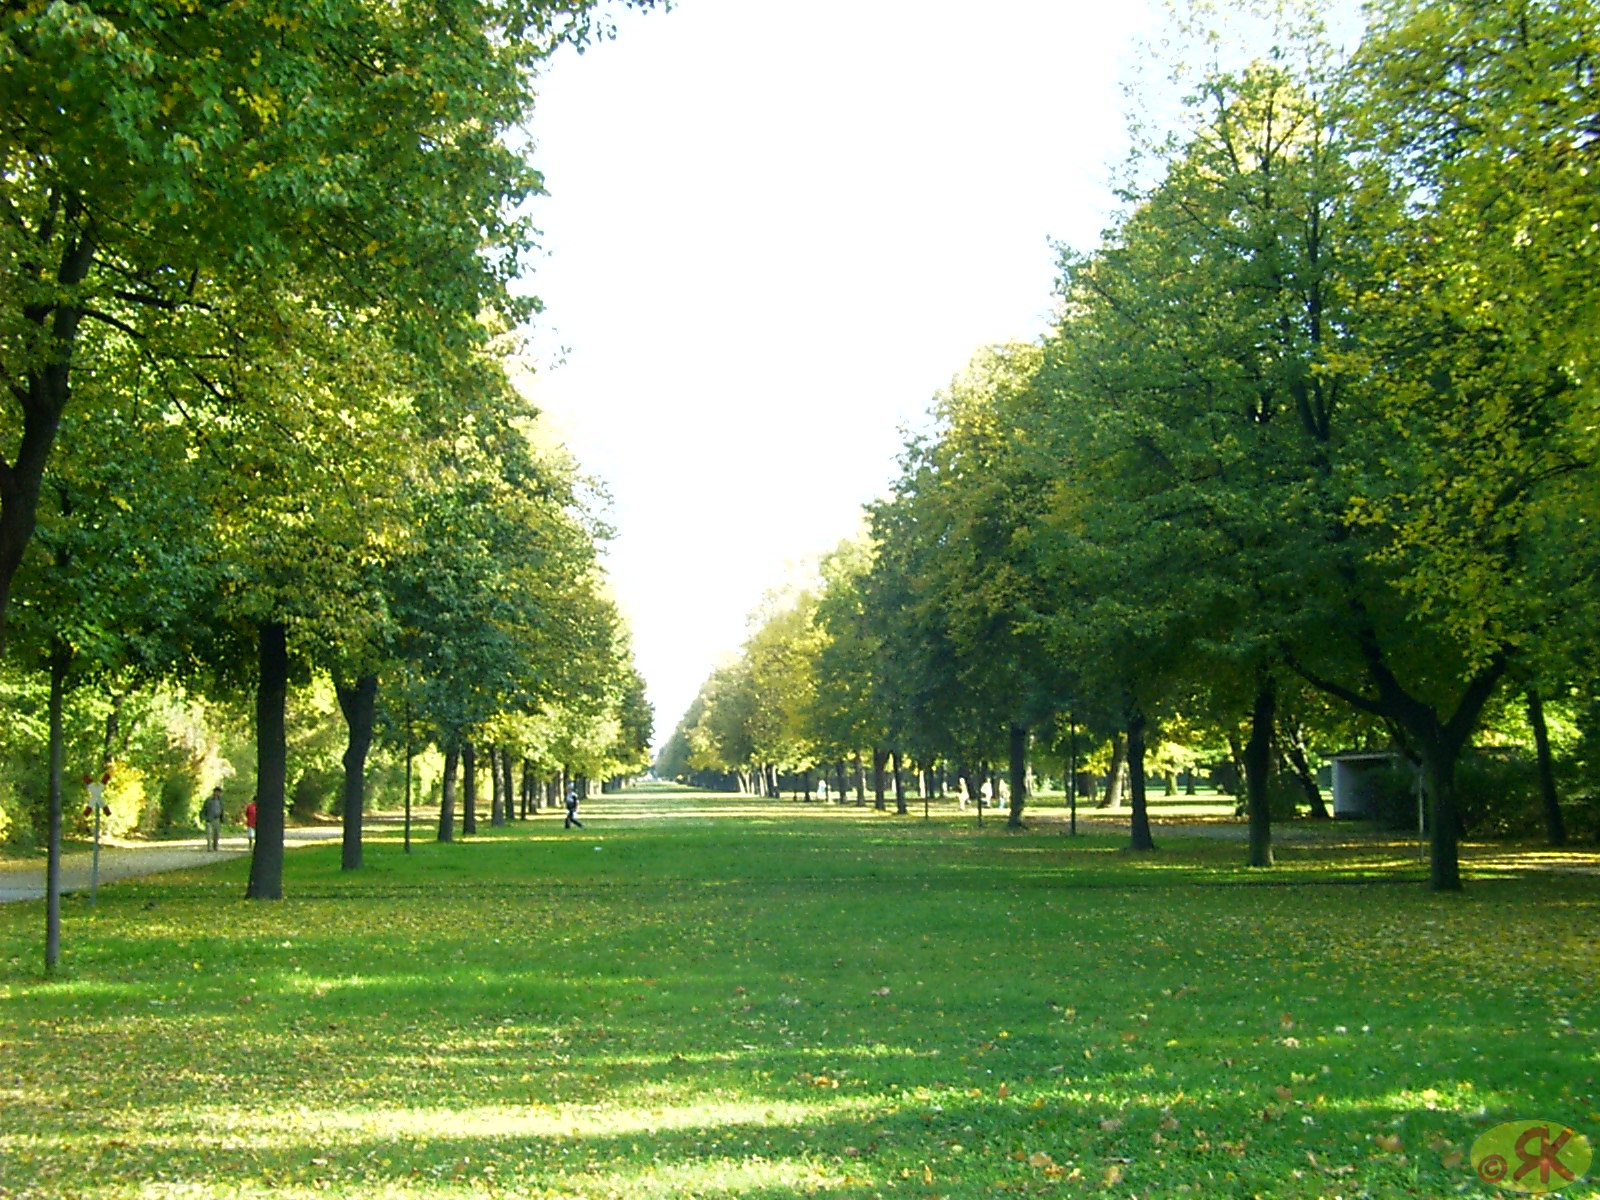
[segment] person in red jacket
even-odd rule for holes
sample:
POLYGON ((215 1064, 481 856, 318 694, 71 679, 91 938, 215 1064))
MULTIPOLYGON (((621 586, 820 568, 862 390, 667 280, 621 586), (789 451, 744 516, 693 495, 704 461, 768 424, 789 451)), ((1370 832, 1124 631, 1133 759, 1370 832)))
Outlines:
POLYGON ((252 849, 254 844, 257 814, 257 803, 253 797, 246 806, 243 813, 246 830, 247 846, 252 849))

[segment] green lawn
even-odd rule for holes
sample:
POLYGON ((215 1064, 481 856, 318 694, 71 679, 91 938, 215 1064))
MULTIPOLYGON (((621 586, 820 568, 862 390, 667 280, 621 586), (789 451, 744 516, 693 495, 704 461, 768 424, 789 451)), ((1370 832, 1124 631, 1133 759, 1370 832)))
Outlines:
MULTIPOLYGON (((552 815, 455 846, 374 839, 363 872, 341 875, 336 845, 289 854, 283 904, 244 903, 245 861, 103 889, 98 909, 67 899, 63 975, 40 977, 41 904, 0 907, 0 1196, 971 1197, 1001 1195, 1381 1197, 1487 1195, 1462 1156, 1478 1133, 1499 1121, 1536 1116, 1569 1124, 1600 1143, 1600 876, 1474 878, 1462 896, 1431 896, 1405 846, 1293 847, 1273 873, 1246 872, 1239 844, 1162 834, 1159 853, 1136 859, 1112 837, 1067 839, 1056 824, 1017 834, 946 814, 930 823, 847 808, 652 792, 589 803, 586 830, 563 833, 552 815)), ((1592 1176, 1563 1195, 1595 1196, 1592 1176)))

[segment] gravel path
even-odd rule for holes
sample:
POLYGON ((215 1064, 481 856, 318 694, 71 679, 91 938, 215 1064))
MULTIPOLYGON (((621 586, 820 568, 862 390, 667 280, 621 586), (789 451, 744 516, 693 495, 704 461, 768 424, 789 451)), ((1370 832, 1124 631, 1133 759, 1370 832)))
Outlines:
MULTIPOLYGON (((124 842, 114 845, 102 845, 98 877, 102 884, 135 877, 202 866, 243 856, 247 850, 244 836, 223 837, 217 851, 207 850, 203 837, 150 844, 124 842)), ((42 899, 45 894, 45 862, 41 859, 0 864, 0 903, 42 899)), ((62 892, 86 891, 90 886, 93 851, 64 854, 62 862, 62 892)), ((285 830, 286 850, 341 837, 340 828, 312 827, 285 830)))

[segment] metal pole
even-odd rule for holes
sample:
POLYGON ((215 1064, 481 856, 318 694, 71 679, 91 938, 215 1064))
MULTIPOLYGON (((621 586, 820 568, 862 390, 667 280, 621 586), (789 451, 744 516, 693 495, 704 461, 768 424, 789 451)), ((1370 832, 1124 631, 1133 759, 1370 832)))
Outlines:
POLYGON ((1076 766, 1075 719, 1069 715, 1068 791, 1070 808, 1070 832, 1073 837, 1077 835, 1076 820, 1077 796, 1076 777, 1076 766))
POLYGON ((94 839, 91 880, 91 891, 90 900, 91 906, 95 906, 98 880, 98 863, 100 851, 101 821, 101 814, 102 808, 101 797, 103 793, 97 794, 91 789, 94 806, 94 839))
POLYGON ((1419 860, 1427 859, 1426 849, 1424 807, 1424 776, 1419 770, 1416 781, 1417 811, 1417 823, 1419 842, 1419 860))

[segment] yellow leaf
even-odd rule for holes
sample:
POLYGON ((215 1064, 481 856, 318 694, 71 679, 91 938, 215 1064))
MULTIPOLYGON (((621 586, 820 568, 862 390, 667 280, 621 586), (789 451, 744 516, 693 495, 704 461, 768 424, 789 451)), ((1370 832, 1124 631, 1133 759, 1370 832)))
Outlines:
POLYGON ((1114 1164, 1106 1168, 1102 1178, 1102 1186, 1108 1188, 1113 1186, 1120 1182, 1122 1177, 1122 1169, 1120 1165, 1114 1164))
POLYGON ((1042 1152, 1035 1152, 1027 1157, 1028 1165, 1037 1168, 1047 1167, 1053 1164, 1051 1156, 1042 1152))

